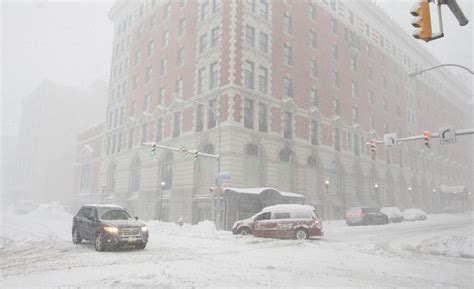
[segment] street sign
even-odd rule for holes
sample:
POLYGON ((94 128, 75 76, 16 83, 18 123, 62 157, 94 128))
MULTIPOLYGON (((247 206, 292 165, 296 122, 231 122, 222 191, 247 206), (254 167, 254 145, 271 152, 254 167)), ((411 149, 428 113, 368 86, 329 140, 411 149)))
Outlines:
POLYGON ((180 148, 179 151, 182 157, 183 157, 187 156, 189 152, 187 148, 183 146, 183 147, 180 148))
POLYGON ((385 148, 397 148, 398 142, 398 138, 396 133, 391 133, 387 134, 384 134, 384 140, 385 148))
POLYGON ((228 172, 220 172, 218 176, 221 181, 226 181, 230 180, 230 173, 228 172))
POLYGON ((451 144, 456 143, 456 132, 454 126, 447 126, 445 127, 441 127, 439 130, 440 145, 441 144, 451 144))

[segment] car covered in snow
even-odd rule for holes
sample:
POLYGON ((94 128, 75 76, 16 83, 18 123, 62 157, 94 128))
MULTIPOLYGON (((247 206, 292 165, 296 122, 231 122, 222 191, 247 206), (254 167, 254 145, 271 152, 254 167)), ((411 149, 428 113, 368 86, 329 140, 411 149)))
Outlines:
POLYGON ((347 209, 346 214, 346 224, 350 226, 359 225, 376 225, 387 224, 389 221, 389 217, 376 208, 366 207, 352 207, 347 209))
POLYGON ((422 210, 418 208, 408 208, 410 209, 405 209, 403 212, 403 216, 405 221, 413 221, 426 220, 427 218, 427 214, 422 210))
POLYGON ((258 237, 293 238, 301 240, 307 239, 314 236, 323 236, 324 234, 321 220, 313 207, 308 205, 288 204, 281 204, 272 206, 266 207, 260 212, 248 219, 235 222, 232 228, 232 233, 235 234, 247 235, 252 234, 258 237))
POLYGON ((399 208, 397 207, 384 207, 380 209, 380 212, 388 216, 389 222, 396 223, 402 222, 404 220, 403 215, 403 214, 399 208))
POLYGON ((72 231, 72 239, 74 244, 79 244, 84 240, 90 241, 94 242, 96 251, 105 251, 103 250, 119 247, 128 247, 132 246, 138 249, 144 249, 148 241, 148 229, 146 225, 135 217, 126 209, 116 205, 94 204, 83 206, 73 218, 72 231))

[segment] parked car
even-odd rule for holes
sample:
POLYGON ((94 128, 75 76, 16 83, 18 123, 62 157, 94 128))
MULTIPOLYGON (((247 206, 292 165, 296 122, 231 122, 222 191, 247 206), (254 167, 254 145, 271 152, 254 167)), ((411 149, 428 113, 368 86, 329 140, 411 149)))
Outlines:
POLYGON ((381 210, 379 211, 388 216, 389 220, 389 222, 396 223, 398 223, 404 221, 403 214, 398 207, 384 207, 380 209, 381 210))
POLYGON ((346 224, 350 226, 357 225, 373 225, 386 224, 390 221, 387 215, 380 212, 380 210, 376 208, 366 207, 350 207, 346 212, 346 224))
POLYGON ((411 208, 403 210, 403 214, 404 220, 409 221, 427 220, 427 215, 425 212, 418 208, 411 208))
POLYGON ((252 234, 258 237, 295 238, 301 240, 307 239, 314 236, 323 236, 323 229, 321 220, 313 207, 308 205, 288 204, 279 204, 281 205, 270 206, 265 208, 260 212, 248 219, 235 222, 232 228, 232 233, 244 235, 252 234))
POLYGON ((138 249, 145 249, 149 236, 147 226, 143 222, 138 220, 138 217, 134 217, 127 209, 116 205, 97 205, 84 205, 73 218, 72 231, 72 239, 74 244, 79 244, 84 240, 95 242, 95 249, 98 251, 103 251, 110 248, 129 246, 133 246, 138 249))

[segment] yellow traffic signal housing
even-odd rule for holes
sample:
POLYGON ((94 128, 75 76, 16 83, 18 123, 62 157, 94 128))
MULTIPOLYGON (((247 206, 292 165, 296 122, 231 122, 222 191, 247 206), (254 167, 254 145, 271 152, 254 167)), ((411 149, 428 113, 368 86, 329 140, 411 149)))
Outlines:
POLYGON ((410 12, 413 16, 417 17, 410 23, 417 28, 413 34, 416 39, 421 39, 427 42, 432 40, 432 33, 430 13, 430 9, 429 4, 430 0, 419 0, 414 6, 410 12))

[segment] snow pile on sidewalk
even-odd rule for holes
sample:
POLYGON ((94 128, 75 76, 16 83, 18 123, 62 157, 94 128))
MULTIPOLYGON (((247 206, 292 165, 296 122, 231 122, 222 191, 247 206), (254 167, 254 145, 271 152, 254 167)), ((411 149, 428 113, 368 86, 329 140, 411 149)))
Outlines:
POLYGON ((450 235, 452 236, 445 236, 437 238, 426 240, 417 246, 419 250, 428 253, 438 255, 443 255, 455 257, 474 258, 474 249, 473 245, 474 237, 470 236, 450 235))
POLYGON ((27 214, 27 216, 37 219, 46 219, 67 220, 72 221, 72 215, 66 211, 64 207, 59 204, 54 202, 55 203, 47 204, 43 204, 39 205, 36 209, 27 214))

